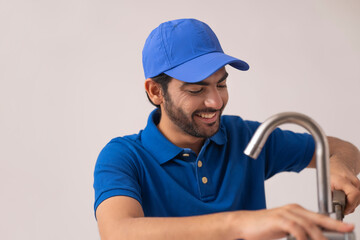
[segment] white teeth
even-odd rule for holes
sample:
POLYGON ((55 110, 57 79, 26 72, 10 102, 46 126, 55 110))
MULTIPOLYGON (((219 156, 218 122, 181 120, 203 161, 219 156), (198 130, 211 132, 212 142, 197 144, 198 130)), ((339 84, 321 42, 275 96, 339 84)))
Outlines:
POLYGON ((207 114, 201 113, 203 114, 198 114, 200 117, 209 119, 214 117, 216 113, 211 113, 207 114))

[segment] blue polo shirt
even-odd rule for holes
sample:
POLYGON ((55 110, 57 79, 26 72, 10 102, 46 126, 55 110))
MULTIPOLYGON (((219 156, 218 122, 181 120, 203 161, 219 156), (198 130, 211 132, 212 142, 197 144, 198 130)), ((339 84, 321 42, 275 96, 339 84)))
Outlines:
POLYGON ((154 110, 150 115, 145 129, 136 134, 112 139, 102 150, 96 163, 94 175, 95 202, 94 206, 95 210, 105 199, 115 196, 126 196, 136 199, 142 206, 145 216, 156 216, 160 217, 173 216, 189 216, 236 210, 256 210, 266 208, 265 197, 264 181, 277 173, 284 171, 292 171, 299 172, 308 165, 313 155, 315 146, 313 138, 308 134, 304 133, 300 134, 276 129, 269 137, 258 159, 254 160, 243 154, 244 150, 260 123, 252 121, 245 121, 237 116, 222 116, 219 131, 213 136, 206 140, 198 156, 190 149, 177 147, 165 138, 156 126, 160 118, 158 111, 154 110))

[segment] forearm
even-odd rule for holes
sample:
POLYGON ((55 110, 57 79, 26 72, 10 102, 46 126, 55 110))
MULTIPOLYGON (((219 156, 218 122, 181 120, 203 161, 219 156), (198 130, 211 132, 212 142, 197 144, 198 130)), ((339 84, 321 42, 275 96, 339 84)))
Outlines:
MULTIPOLYGON (((350 170, 354 175, 358 175, 360 171, 360 153, 356 146, 348 142, 339 139, 334 137, 328 137, 329 148, 330 154, 330 167, 333 167, 334 165, 341 164, 343 165, 350 170)), ((316 168, 316 158, 315 153, 308 167, 311 168, 316 168)))
POLYGON ((240 211, 217 213, 205 215, 188 217, 174 218, 137 217, 110 219, 104 220, 99 224, 101 240, 112 240, 127 239, 131 240, 144 239, 154 239, 158 240, 167 239, 211 239, 227 240, 242 239, 276 239, 284 237, 288 234, 294 235, 297 239, 305 239, 306 235, 311 236, 312 239, 318 239, 322 238, 321 229, 327 229, 331 231, 348 232, 353 230, 354 226, 332 219, 324 215, 308 211, 298 205, 291 204, 276 209, 252 211, 240 211))
POLYGON ((330 152, 330 164, 335 164, 339 163, 336 161, 341 161, 341 163, 345 165, 349 170, 353 172, 354 175, 358 175, 360 171, 360 153, 358 149, 352 144, 348 142, 332 137, 328 137, 330 152))
MULTIPOLYGON (((358 149, 352 144, 333 137, 328 137, 329 146, 330 150, 330 181, 332 190, 342 190, 346 195, 346 201, 347 199, 346 207, 344 211, 345 215, 349 214, 355 211, 360 202, 360 182, 357 176, 360 171, 360 154, 358 149)), ((308 166, 314 165, 315 161, 313 157, 312 163, 308 166)))
POLYGON ((107 229, 101 228, 100 232, 102 240, 108 240, 129 239, 127 240, 138 239, 158 240, 165 239, 215 239, 213 240, 220 239, 236 239, 232 237, 231 224, 231 213, 216 213, 207 215, 188 217, 179 217, 175 218, 169 217, 165 218, 155 217, 149 217, 127 218, 122 219, 111 225, 107 225, 107 229))
POLYGON ((107 237, 102 237, 102 240, 111 240, 128 239, 132 240, 141 239, 152 239, 156 240, 169 239, 190 239, 224 240, 245 239, 276 239, 284 237, 288 234, 294 235, 297 239, 305 239, 306 235, 311 236, 312 239, 319 239, 323 237, 321 232, 323 228, 333 231, 348 232, 354 229, 353 225, 337 221, 326 216, 308 211, 298 205, 293 204, 278 208, 267 210, 226 212, 199 216, 178 218, 149 218, 143 217, 124 220, 116 228, 112 235, 107 237))

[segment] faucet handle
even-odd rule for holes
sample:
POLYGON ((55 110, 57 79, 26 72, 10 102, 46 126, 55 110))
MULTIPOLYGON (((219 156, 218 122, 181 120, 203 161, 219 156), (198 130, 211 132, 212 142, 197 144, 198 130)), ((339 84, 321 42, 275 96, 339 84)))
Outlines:
MULTIPOLYGON (((344 211, 346 204, 346 196, 344 192, 340 190, 333 190, 332 195, 333 213, 330 214, 330 217, 334 218, 338 220, 342 221, 344 217, 344 211)), ((349 232, 345 233, 326 231, 328 230, 323 230, 323 234, 327 239, 332 240, 356 240, 356 236, 354 232, 349 232)), ((295 236, 289 235, 288 235, 286 239, 287 240, 296 240, 295 236)))
POLYGON ((344 212, 346 204, 346 196, 344 192, 340 190, 334 190, 332 193, 332 199, 333 211, 335 214, 334 218, 335 217, 338 220, 342 221, 344 217, 344 212))

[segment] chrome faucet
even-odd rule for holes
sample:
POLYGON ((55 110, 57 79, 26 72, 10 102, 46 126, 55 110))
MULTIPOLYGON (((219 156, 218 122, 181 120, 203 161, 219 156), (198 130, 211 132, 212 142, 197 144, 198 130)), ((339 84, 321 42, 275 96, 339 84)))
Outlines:
MULTIPOLYGON (((321 127, 312 119, 304 114, 292 112, 283 112, 275 115, 269 118, 259 126, 245 150, 244 153, 252 158, 256 159, 259 155, 267 139, 273 130, 278 126, 285 123, 292 123, 300 125, 310 132, 315 141, 316 166, 317 178, 317 185, 318 201, 319 213, 335 218, 340 215, 336 215, 333 210, 333 204, 330 185, 329 162, 329 147, 327 138, 321 127)), ((355 239, 354 233, 344 233, 328 232, 324 231, 324 235, 329 239, 355 239)), ((290 237, 287 239, 295 239, 290 237)))

